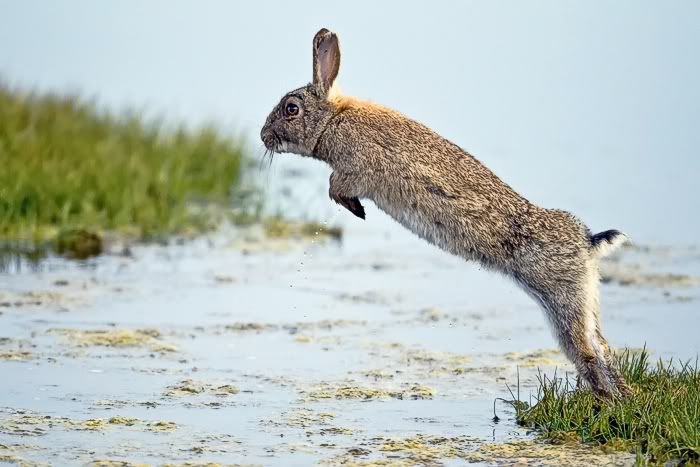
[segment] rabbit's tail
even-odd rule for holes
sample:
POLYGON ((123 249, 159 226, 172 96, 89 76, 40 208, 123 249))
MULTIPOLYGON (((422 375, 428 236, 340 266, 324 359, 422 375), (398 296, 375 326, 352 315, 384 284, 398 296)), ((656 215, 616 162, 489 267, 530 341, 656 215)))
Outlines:
POLYGON ((628 237, 623 233, 617 230, 612 229, 595 234, 590 236, 591 248, 593 255, 598 258, 607 256, 623 244, 628 241, 628 237))

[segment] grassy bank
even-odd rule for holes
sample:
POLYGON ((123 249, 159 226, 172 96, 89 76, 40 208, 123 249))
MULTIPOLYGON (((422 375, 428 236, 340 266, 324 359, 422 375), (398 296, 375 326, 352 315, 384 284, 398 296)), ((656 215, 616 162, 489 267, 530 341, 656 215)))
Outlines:
POLYGON ((638 453, 638 459, 643 462, 662 463, 669 461, 679 461, 687 465, 700 465, 700 373, 697 362, 682 365, 677 363, 660 361, 650 366, 648 353, 644 351, 637 354, 627 352, 619 357, 618 363, 628 382, 634 387, 635 395, 627 399, 610 404, 599 404, 588 390, 575 390, 571 381, 559 379, 541 378, 536 404, 532 406, 514 401, 517 419, 520 424, 536 429, 552 440, 577 439, 585 443, 592 443, 615 449, 624 448, 638 453))
POLYGON ((66 232, 86 232, 90 235, 111 231, 128 233, 141 238, 207 228, 207 216, 191 207, 228 201, 231 187, 239 180, 244 155, 240 144, 212 128, 192 130, 164 125, 157 121, 147 121, 136 115, 114 115, 98 109, 91 103, 76 97, 23 93, 0 84, 0 239, 40 241, 55 240, 66 232))

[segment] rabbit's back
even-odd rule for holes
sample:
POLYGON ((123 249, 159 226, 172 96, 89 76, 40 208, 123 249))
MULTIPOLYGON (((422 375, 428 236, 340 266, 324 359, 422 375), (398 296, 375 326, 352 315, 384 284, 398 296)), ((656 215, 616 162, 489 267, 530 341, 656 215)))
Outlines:
POLYGON ((359 196, 371 199, 378 207, 414 233, 439 247, 452 253, 497 269, 511 269, 519 256, 531 255, 533 249, 549 250, 555 244, 560 249, 584 251, 586 228, 573 216, 563 211, 547 210, 534 205, 517 193, 470 154, 425 126, 389 109, 365 103, 346 103, 330 125, 319 149, 326 151, 335 171, 348 174, 359 196))

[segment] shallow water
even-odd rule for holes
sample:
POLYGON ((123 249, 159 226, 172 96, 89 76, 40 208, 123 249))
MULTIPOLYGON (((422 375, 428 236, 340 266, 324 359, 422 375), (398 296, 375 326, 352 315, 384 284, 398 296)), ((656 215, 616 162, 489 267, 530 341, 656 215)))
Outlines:
MULTIPOLYGON (((227 230, 181 244, 133 246, 130 255, 109 255, 80 264, 53 258, 34 268, 16 265, 2 275, 0 322, 0 463, 24 461, 74 466, 100 460, 151 464, 209 462, 267 465, 352 464, 386 461, 402 464, 512 463, 521 458, 546 464, 630 462, 629 455, 607 456, 593 449, 542 445, 514 423, 512 409, 497 401, 498 424, 492 420, 495 398, 509 398, 508 384, 514 391, 519 377, 521 399, 531 399, 538 370, 561 375, 573 370, 558 352, 541 313, 527 296, 506 280, 425 245, 369 205, 366 223, 337 210, 324 199, 324 170, 290 159, 276 162, 277 175, 267 188, 282 209, 303 199, 314 199, 308 215, 344 225, 343 242, 321 239, 264 241, 254 232, 227 230)), ((616 347, 648 347, 660 358, 692 359, 700 352, 695 323, 700 288, 694 280, 700 275, 700 251, 693 249, 638 248, 626 250, 605 264, 602 296, 606 334, 616 347), (685 274, 691 285, 668 279, 663 273, 685 274), (629 277, 656 279, 629 281, 629 277)))

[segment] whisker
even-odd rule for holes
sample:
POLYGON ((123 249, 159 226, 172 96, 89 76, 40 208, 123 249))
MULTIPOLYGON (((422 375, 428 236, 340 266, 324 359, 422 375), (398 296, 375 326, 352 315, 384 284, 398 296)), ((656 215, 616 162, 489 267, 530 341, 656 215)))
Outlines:
POLYGON ((267 154, 267 149, 259 155, 258 159, 258 163, 257 165, 258 171, 262 171, 263 166, 265 158, 267 154))
POLYGON ((268 169, 271 167, 273 159, 274 153, 274 151, 266 148, 264 152, 259 161, 258 168, 261 172, 264 168, 268 169))
POLYGON ((266 160, 270 151, 269 149, 265 148, 261 155, 260 156, 258 162, 258 170, 261 172, 266 164, 266 160))

